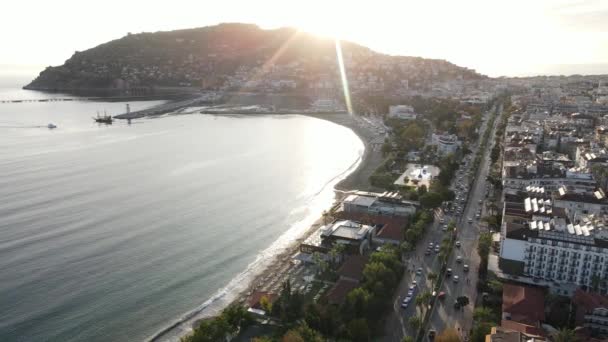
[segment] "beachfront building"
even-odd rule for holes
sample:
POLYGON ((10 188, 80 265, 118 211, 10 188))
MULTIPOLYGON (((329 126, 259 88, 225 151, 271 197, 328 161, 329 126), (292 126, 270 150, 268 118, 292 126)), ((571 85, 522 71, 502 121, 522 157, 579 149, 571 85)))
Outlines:
POLYGON ((423 185, 429 188, 432 181, 434 179, 438 176, 440 172, 439 168, 433 165, 426 165, 410 163, 406 165, 406 169, 404 173, 393 183, 399 186, 404 186, 419 187, 423 185))
POLYGON ((505 194, 505 199, 501 232, 501 243, 498 264, 500 271, 508 278, 517 277, 518 282, 546 286, 554 293, 571 296, 578 287, 594 288, 603 293, 608 292, 608 221, 605 216, 594 214, 583 216, 577 216, 575 222, 569 217, 567 209, 554 206, 552 200, 545 195, 534 197, 505 194))
POLYGON ((336 243, 346 245, 345 254, 357 254, 362 255, 371 248, 372 240, 375 229, 380 227, 360 223, 352 220, 337 220, 329 224, 321 226, 318 230, 309 236, 305 241, 300 244, 299 252, 293 258, 305 262, 314 263, 313 255, 317 254, 326 261, 330 260, 329 252, 336 243))
POLYGON ((389 110, 388 117, 391 118, 403 120, 414 120, 418 117, 412 106, 406 105, 393 105, 388 108, 390 109, 389 110))
POLYGON ((371 246, 372 235, 375 228, 372 226, 349 220, 341 220, 324 226, 321 230, 321 236, 322 244, 328 246, 332 246, 337 243, 345 245, 347 253, 363 255, 371 246))
POLYGON ((378 193, 358 191, 349 195, 348 195, 342 204, 344 212, 349 213, 356 213, 372 215, 395 216, 405 217, 415 214, 417 207, 417 202, 403 200, 401 195, 396 192, 390 192, 378 193))

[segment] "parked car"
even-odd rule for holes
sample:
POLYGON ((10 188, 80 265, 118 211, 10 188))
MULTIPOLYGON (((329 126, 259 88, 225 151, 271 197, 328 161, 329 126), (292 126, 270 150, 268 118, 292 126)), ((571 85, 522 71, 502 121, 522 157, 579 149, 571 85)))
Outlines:
POLYGON ((452 272, 452 269, 451 268, 447 268, 446 272, 446 276, 449 276, 447 277, 451 276, 452 272))
POLYGON ((468 264, 464 264, 463 266, 463 270, 464 272, 468 272, 469 270, 469 266, 468 264))
POLYGON ((416 275, 421 275, 422 273, 422 268, 418 268, 416 271, 416 275))

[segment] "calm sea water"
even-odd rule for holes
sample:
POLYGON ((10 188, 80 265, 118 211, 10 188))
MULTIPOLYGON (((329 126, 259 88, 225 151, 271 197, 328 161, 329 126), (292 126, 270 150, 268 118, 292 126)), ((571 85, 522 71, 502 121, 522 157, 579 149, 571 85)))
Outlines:
MULTIPOLYGON (((301 116, 266 116, 252 117, 192 115, 172 115, 135 121, 130 125, 121 121, 109 126, 95 124, 90 118, 99 109, 114 114, 124 111, 124 103, 70 102, 0 104, 0 341, 134 341, 146 339, 195 309, 198 317, 209 314, 225 305, 268 260, 302 232, 333 200, 333 185, 356 165, 363 151, 363 144, 350 130, 322 120, 301 116), (53 130, 45 128, 50 121, 59 127, 53 130)), ((48 97, 44 94, 5 87, 0 90, 0 99, 48 97)), ((156 104, 152 102, 133 102, 130 107, 135 110, 156 104)))

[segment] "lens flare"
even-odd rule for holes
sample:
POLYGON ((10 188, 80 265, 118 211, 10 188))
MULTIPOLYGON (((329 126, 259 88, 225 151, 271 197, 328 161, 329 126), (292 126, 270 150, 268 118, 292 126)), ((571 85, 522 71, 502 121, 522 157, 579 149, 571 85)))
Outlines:
POLYGON ((337 60, 340 72, 342 84, 343 85, 344 97, 348 113, 353 115, 353 113, 347 77, 346 74, 340 41, 341 40, 337 39, 335 40, 336 46, 337 60))

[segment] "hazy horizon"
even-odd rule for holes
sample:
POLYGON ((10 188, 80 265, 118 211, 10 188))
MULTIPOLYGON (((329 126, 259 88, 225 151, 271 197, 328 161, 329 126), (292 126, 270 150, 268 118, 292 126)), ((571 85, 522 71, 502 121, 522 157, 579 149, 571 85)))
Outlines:
POLYGON ((591 74, 608 74, 608 2, 595 0, 542 0, 531 3, 521 0, 505 3, 498 1, 469 0, 456 3, 434 0, 422 3, 381 0, 355 3, 343 1, 323 2, 316 0, 304 2, 284 2, 268 0, 253 3, 239 0, 227 0, 210 5, 190 0, 177 0, 167 4, 154 4, 137 1, 109 1, 93 13, 71 0, 59 0, 52 3, 36 3, 36 11, 31 11, 31 5, 23 2, 12 2, 7 5, 7 13, 16 13, 0 23, 0 28, 5 32, 17 32, 7 36, 4 42, 5 50, 0 57, 0 70, 17 66, 28 68, 60 65, 76 51, 82 51, 124 36, 128 33, 164 31, 208 26, 226 22, 254 23, 265 29, 289 26, 328 37, 336 37, 363 45, 381 53, 439 59, 444 59, 457 65, 474 69, 491 77, 508 76, 591 74))

